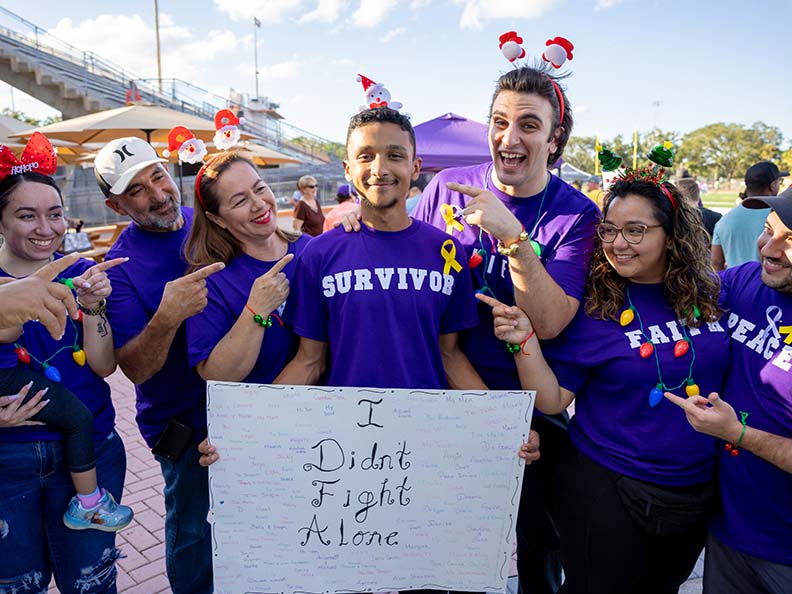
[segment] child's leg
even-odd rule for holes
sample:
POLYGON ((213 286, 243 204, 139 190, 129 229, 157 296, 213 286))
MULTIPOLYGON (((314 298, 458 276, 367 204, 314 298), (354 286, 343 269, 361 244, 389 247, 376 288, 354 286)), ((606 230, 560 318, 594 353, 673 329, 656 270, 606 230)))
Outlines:
POLYGON ((84 404, 70 391, 60 383, 53 382, 44 376, 24 368, 9 369, 0 372, 0 394, 18 393, 21 388, 33 380, 33 386, 28 392, 22 403, 23 404, 35 395, 40 389, 48 388, 47 398, 50 402, 30 420, 43 422, 50 428, 63 434, 66 464, 74 479, 77 492, 84 495, 92 494, 97 489, 93 432, 93 416, 84 404))

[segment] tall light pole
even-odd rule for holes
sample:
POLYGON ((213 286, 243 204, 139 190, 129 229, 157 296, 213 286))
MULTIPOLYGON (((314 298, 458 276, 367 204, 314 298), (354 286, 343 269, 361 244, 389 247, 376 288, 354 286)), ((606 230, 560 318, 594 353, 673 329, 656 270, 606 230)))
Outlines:
POLYGON ((160 94, 162 94, 162 77, 161 64, 160 41, 159 23, 158 12, 158 0, 154 0, 155 20, 156 42, 157 71, 158 79, 158 86, 160 94))
POLYGON ((261 24, 260 20, 258 18, 254 17, 253 21, 254 25, 254 58, 255 80, 255 93, 256 101, 258 101, 259 95, 259 87, 258 80, 259 72, 258 68, 257 51, 257 29, 260 28, 261 24))

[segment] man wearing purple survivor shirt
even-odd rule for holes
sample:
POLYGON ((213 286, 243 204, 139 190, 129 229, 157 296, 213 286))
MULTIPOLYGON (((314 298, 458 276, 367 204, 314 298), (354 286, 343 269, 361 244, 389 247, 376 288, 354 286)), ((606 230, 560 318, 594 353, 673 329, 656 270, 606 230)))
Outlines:
POLYGON ((116 358, 121 369, 136 385, 138 426, 148 445, 153 448, 163 471, 165 504, 166 566, 171 589, 176 594, 200 594, 213 592, 209 525, 206 521, 208 510, 208 471, 198 464, 198 449, 189 446, 206 437, 205 384, 188 365, 185 320, 203 309, 207 303, 205 279, 225 266, 218 262, 185 276, 187 265, 182 253, 182 245, 188 234, 192 220, 192 209, 180 206, 181 198, 176 185, 153 148, 139 138, 122 138, 109 143, 97 154, 94 172, 109 208, 132 219, 108 253, 107 258, 129 256, 128 266, 109 274, 114 290, 108 301, 108 315, 113 324, 116 358))
POLYGON ((792 591, 792 190, 778 196, 746 199, 743 203, 747 208, 771 208, 758 243, 761 262, 747 263, 721 273, 724 307, 727 311, 731 360, 721 400, 715 392, 707 398, 683 399, 670 395, 665 395, 683 408, 692 426, 699 431, 721 439, 719 474, 722 505, 711 524, 706 550, 704 585, 704 594, 787 594, 792 591))
MULTIPOLYGON (((583 293, 594 236, 594 226, 601 219, 597 204, 548 171, 548 167, 560 158, 572 131, 573 119, 569 101, 556 81, 538 69, 523 67, 508 72, 499 78, 490 107, 489 139, 492 161, 481 165, 443 170, 430 182, 412 216, 446 231, 464 246, 466 256, 484 260, 472 270, 475 289, 506 304, 516 304, 527 313, 540 340, 556 337, 576 314, 583 293), (464 220, 452 216, 461 210, 464 220)), ((556 441, 565 439, 566 417, 535 417, 532 424, 542 437, 542 459, 526 468, 517 530, 519 583, 526 594, 549 594, 560 586, 560 566, 554 562, 543 563, 543 557, 553 556, 558 547, 546 544, 556 539, 545 513, 540 489, 545 469, 551 465, 556 441)), ((514 358, 494 335, 491 307, 478 305, 479 325, 461 334, 461 348, 487 385, 494 389, 520 389, 514 358)))
POLYGON ((458 347, 457 333, 478 323, 468 270, 460 243, 430 225, 409 219, 405 206, 410 183, 420 172, 420 159, 415 158, 415 141, 409 118, 392 109, 379 108, 362 112, 351 118, 347 140, 346 176, 361 196, 362 230, 358 233, 346 234, 340 228, 321 235, 308 244, 300 255, 284 317, 301 339, 298 353, 275 382, 296 384, 317 383, 325 369, 325 355, 329 347, 330 360, 326 384, 334 386, 405 388, 451 388, 487 389, 458 347), (388 365, 372 365, 372 357, 387 356, 388 365))

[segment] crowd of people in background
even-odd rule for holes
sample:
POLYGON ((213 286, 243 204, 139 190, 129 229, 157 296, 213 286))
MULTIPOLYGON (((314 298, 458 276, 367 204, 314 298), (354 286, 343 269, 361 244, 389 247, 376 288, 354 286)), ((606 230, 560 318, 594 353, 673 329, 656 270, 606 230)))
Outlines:
POLYGON ((514 449, 526 462, 516 528, 519 586, 522 594, 674 593, 688 577, 706 542, 705 594, 779 594, 792 592, 792 223, 792 190, 779 195, 779 180, 789 174, 764 161, 748 169, 743 203, 719 220, 701 204, 698 185, 689 175, 672 182, 631 169, 607 185, 591 177, 583 193, 547 170, 562 155, 573 128, 573 109, 559 82, 544 70, 520 66, 499 77, 489 108, 490 162, 444 170, 424 184, 410 118, 386 106, 364 110, 350 118, 339 205, 324 215, 315 176, 300 177, 291 231, 279 227, 276 198, 252 162, 234 150, 210 157, 196 176, 194 209, 186 207, 163 159, 143 140, 125 137, 107 144, 96 156, 95 173, 107 207, 132 219, 101 264, 55 253, 66 231, 63 198, 46 179, 13 173, 0 182, 0 299, 0 329, 22 326, 21 335, 6 339, 6 368, 29 364, 34 387, 4 384, 0 412, 0 591, 45 591, 53 574, 61 592, 115 592, 117 550, 110 530, 73 530, 62 517, 76 493, 89 525, 98 506, 122 498, 125 458, 106 377, 118 366, 137 388, 137 424, 164 477, 166 568, 174 594, 213 592, 207 465, 224 463, 207 436, 205 380, 390 388, 536 390, 536 410, 529 439, 514 449), (49 406, 40 376, 54 366, 93 419, 92 440, 98 486, 88 494, 76 490, 64 440, 43 413, 49 406), (402 287, 392 274, 399 265, 426 275, 426 281, 402 287), (389 343, 387 367, 370 365, 370 353, 389 343), (87 368, 73 354, 81 344, 88 356, 87 368))

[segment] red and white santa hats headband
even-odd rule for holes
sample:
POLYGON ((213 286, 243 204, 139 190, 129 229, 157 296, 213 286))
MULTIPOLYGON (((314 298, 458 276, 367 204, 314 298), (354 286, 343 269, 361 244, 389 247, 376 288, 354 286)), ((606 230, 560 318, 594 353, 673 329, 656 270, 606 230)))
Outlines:
POLYGON ((359 111, 370 109, 386 107, 397 111, 403 108, 402 102, 392 101, 390 91, 381 83, 377 83, 370 79, 358 73, 356 80, 362 85, 365 96, 365 105, 359 107, 359 111))
POLYGON ((233 147, 239 142, 241 133, 239 129, 240 125, 244 124, 244 118, 239 118, 229 109, 221 109, 214 115, 214 121, 216 132, 213 138, 213 141, 216 147, 221 150, 227 150, 233 147))
MULTIPOLYGON (((559 35, 551 39, 546 40, 544 49, 541 55, 542 61, 558 71, 568 60, 573 60, 573 53, 574 45, 567 39, 559 35)), ((526 52, 523 46, 523 38, 518 35, 516 31, 509 31, 499 36, 499 47, 505 58, 517 68, 528 65, 518 62, 526 57, 526 52)), ((548 74, 548 78, 553 86, 558 98, 560 109, 560 122, 563 122, 565 111, 565 105, 562 91, 552 75, 548 74)))
POLYGON ((50 141, 41 132, 33 132, 19 159, 13 153, 10 148, 4 145, 0 145, 0 180, 4 179, 9 176, 30 172, 35 172, 43 175, 52 176, 57 168, 57 159, 56 152, 50 141))
POLYGON ((164 157, 169 157, 173 151, 177 151, 180 162, 193 164, 201 162, 207 153, 206 144, 201 140, 196 138, 190 130, 183 126, 176 126, 169 131, 168 138, 168 148, 163 153, 164 157))
MULTIPOLYGON (((222 109, 217 111, 214 117, 214 123, 216 131, 213 140, 215 147, 221 150, 227 150, 233 148, 239 142, 241 134, 239 126, 244 123, 244 118, 240 118, 229 109, 222 109)), ((198 201, 205 210, 205 205, 200 192, 200 184, 208 164, 212 161, 211 157, 199 170, 196 176, 195 183, 195 194, 198 201)), ((207 154, 204 146, 204 151, 199 160, 187 161, 197 163, 207 154)), ((170 132, 172 133, 180 127, 176 127, 170 132)))

